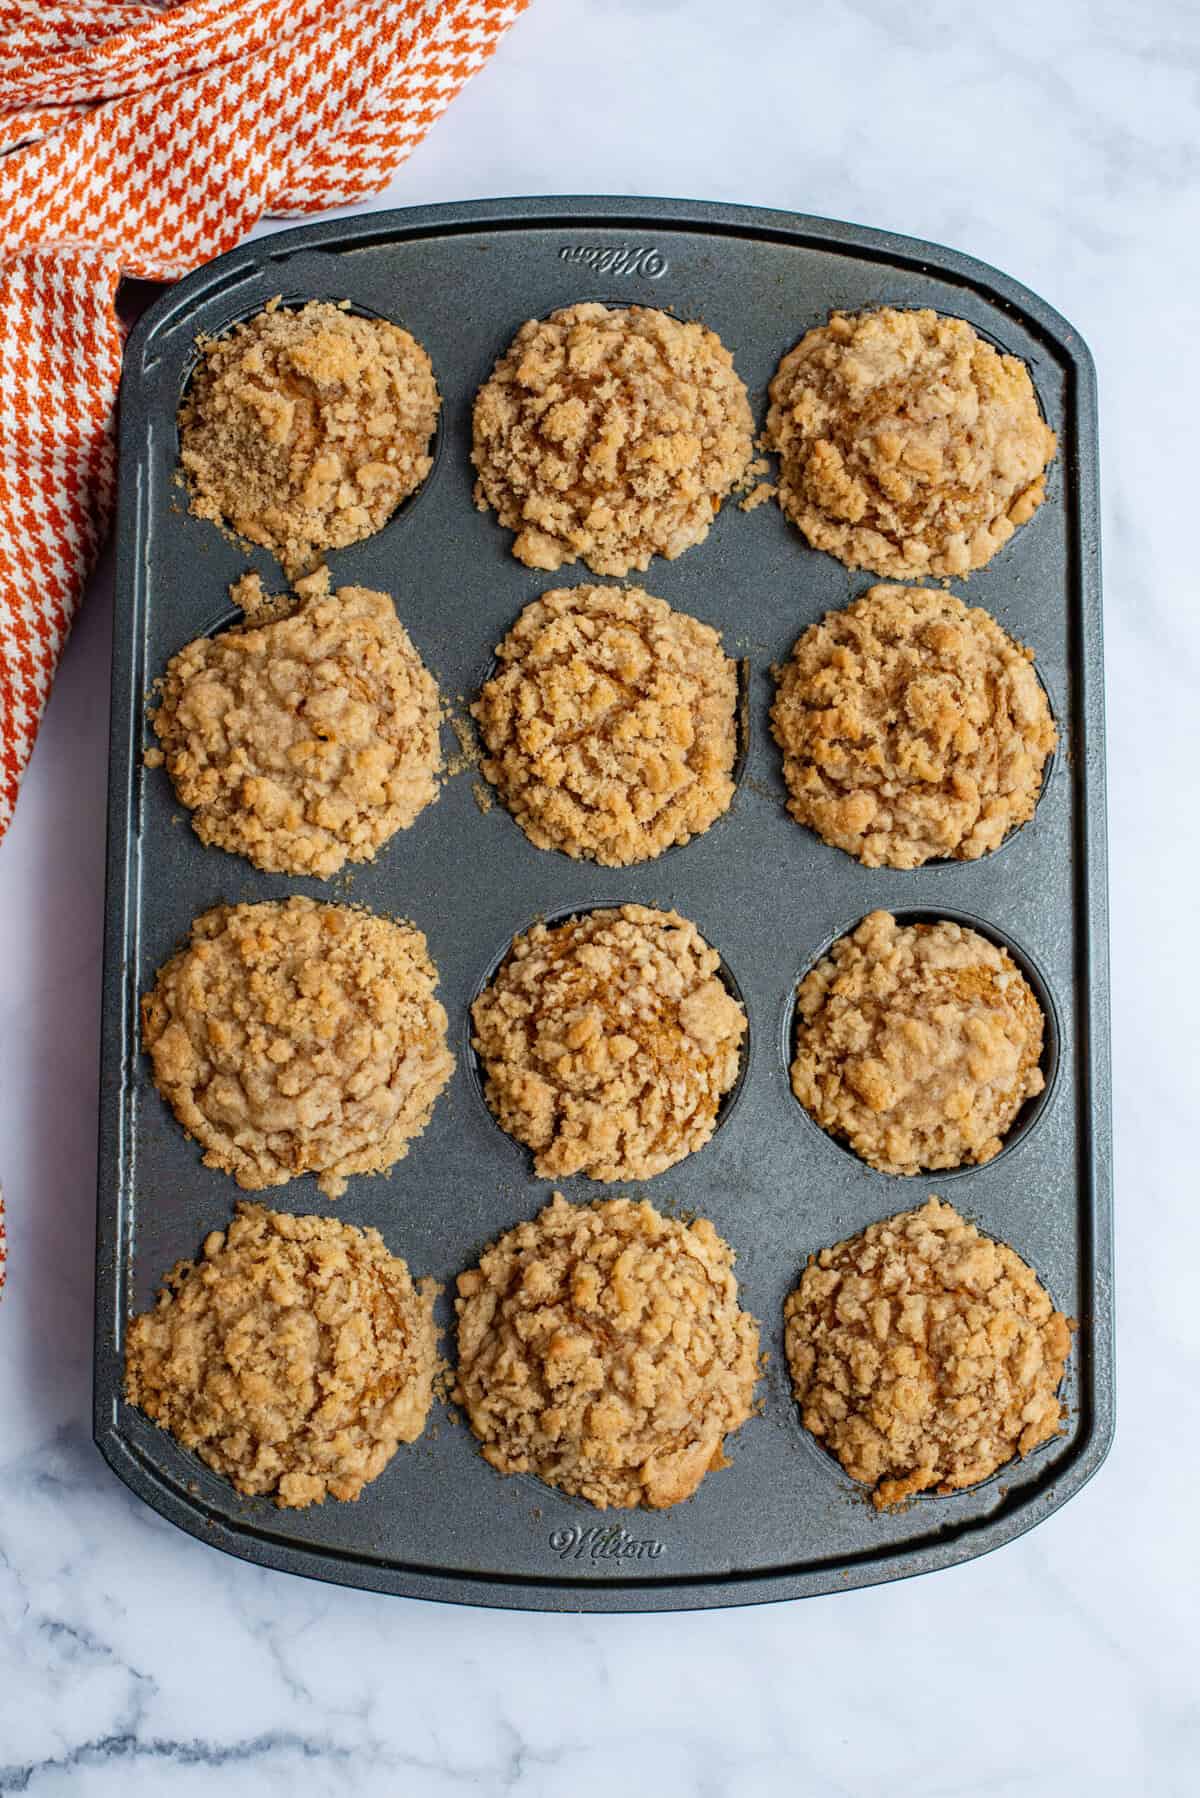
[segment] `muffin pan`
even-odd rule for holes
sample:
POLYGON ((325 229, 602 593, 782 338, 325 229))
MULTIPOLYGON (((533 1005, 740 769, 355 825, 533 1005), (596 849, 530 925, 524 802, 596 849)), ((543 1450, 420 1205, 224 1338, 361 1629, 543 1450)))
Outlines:
MULTIPOLYGON (((659 1610, 747 1603, 852 1588, 961 1562, 1014 1538, 1071 1498, 1104 1459, 1113 1427, 1107 957, 1096 423, 1092 360, 1074 329, 1035 296, 987 266, 936 246, 827 221, 737 207, 668 201, 555 199, 466 203, 329 221, 270 237, 218 259, 169 290, 142 318, 127 347, 122 388, 100 1144, 94 1435, 108 1463, 143 1500, 200 1539, 263 1565, 384 1592, 546 1610, 659 1610), (279 567, 188 514, 178 478, 177 406, 195 360, 196 334, 222 331, 273 297, 338 299, 403 324, 429 351, 444 400, 433 473, 376 536, 329 555, 334 582, 387 590, 451 709, 462 720, 504 632, 539 591, 596 580, 582 564, 544 576, 510 557, 511 534, 472 505, 471 408, 475 391, 522 321, 582 299, 654 305, 705 321, 731 349, 761 428, 769 380, 782 353, 834 307, 929 306, 958 316, 1026 362, 1059 445, 1046 504, 989 566, 953 587, 1035 649, 1063 739, 1034 818, 991 857, 906 871, 868 870, 791 821, 767 717, 778 663, 803 629, 874 582, 807 547, 773 501, 745 514, 728 500, 705 543, 629 579, 717 627, 745 670, 749 743, 733 808, 704 835, 656 861, 616 871, 535 849, 499 803, 482 810, 470 766, 372 863, 325 882, 267 874, 198 842, 160 769, 144 769, 147 693, 174 651, 228 615, 227 585, 252 566, 280 591, 279 567), (125 1320, 149 1304, 163 1273, 229 1220, 239 1191, 225 1174, 205 1168, 153 1088, 138 1040, 137 1000, 198 913, 218 902, 282 897, 296 891, 415 920, 438 966, 458 1068, 426 1131, 391 1175, 353 1178, 335 1215, 379 1230, 415 1272, 446 1284, 438 1315, 448 1332, 453 1281, 488 1241, 543 1208, 552 1188, 486 1110, 469 1041, 468 1005, 516 933, 536 918, 628 901, 681 910, 716 948, 750 1015, 742 1073, 709 1145, 641 1188, 659 1209, 706 1214, 735 1249, 742 1302, 763 1322, 764 1408, 729 1443, 732 1464, 667 1513, 599 1512, 525 1477, 501 1478, 483 1460, 465 1422, 436 1406, 424 1437, 399 1453, 358 1502, 289 1512, 242 1497, 120 1398, 125 1320), (1064 1390, 1065 1433, 975 1488, 885 1515, 802 1430, 784 1362, 782 1306, 809 1254, 942 1190, 960 1212, 1015 1247, 1078 1326, 1064 1390), (998 1158, 982 1168, 915 1180, 878 1174, 814 1127, 789 1090, 790 1019, 796 978, 834 938, 873 909, 961 918, 1007 942, 1044 988, 1054 1079, 998 1158)), ((322 1213, 328 1206, 309 1177, 259 1196, 273 1208, 322 1213)), ((575 1202, 631 1191, 578 1179, 559 1183, 575 1202)))

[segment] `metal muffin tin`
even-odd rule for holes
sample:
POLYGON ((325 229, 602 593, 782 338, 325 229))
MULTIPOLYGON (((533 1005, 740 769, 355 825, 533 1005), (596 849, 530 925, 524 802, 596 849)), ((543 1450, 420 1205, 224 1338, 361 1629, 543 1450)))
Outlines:
MULTIPOLYGON (((1065 1503, 1101 1464, 1113 1429, 1110 1146, 1103 735, 1095 388, 1091 356, 1073 328, 1033 294, 980 262, 929 244, 815 218, 707 203, 586 198, 468 202, 317 223, 237 249, 178 283, 143 316, 128 344, 122 388, 99 1181, 95 1437, 108 1463, 149 1505, 197 1537, 258 1564, 385 1592, 528 1609, 619 1611, 721 1606, 842 1590, 959 1563, 1013 1539, 1065 1503), (772 501, 746 515, 727 501, 705 543, 630 580, 717 627, 747 670, 748 748, 732 810, 700 838, 650 863, 615 872, 535 849, 500 804, 482 814, 469 768, 371 864, 328 883, 269 875, 198 842, 161 771, 144 770, 147 690, 182 644, 231 616, 227 585, 252 565, 281 590, 278 566, 188 514, 178 479, 177 405, 194 363, 196 333, 222 331, 273 297, 338 299, 402 323, 429 351, 443 398, 436 464, 426 484, 375 537, 329 556, 334 581, 386 589, 447 700, 462 714, 520 608, 544 589, 595 580, 583 565, 547 577, 512 560, 509 533, 473 507, 469 425, 475 391, 522 321, 579 300, 650 304, 705 321, 731 349, 761 427, 767 384, 783 352, 834 307, 927 306, 959 316, 1026 362, 1060 446, 1045 505, 990 565, 954 587, 1034 649, 1063 737, 1035 818, 991 857, 908 872, 866 870, 786 816, 778 754, 769 734, 770 671, 805 627, 873 582, 808 547, 772 501), (436 961, 458 1066, 427 1130, 389 1177, 355 1177, 333 1214, 379 1230, 415 1272, 446 1283, 439 1317, 449 1326, 453 1282, 489 1239, 542 1208, 553 1190, 486 1111, 469 1042, 468 1004, 512 938, 536 917, 629 900, 681 910, 720 952, 750 1014, 744 1076, 710 1145, 640 1189, 661 1209, 704 1213, 735 1248, 743 1303, 763 1322, 765 1408, 728 1443, 732 1464, 667 1513, 601 1513, 525 1477, 501 1478, 482 1459, 466 1424, 436 1406, 423 1439, 401 1450, 358 1502, 290 1512, 239 1495, 120 1398, 126 1318, 149 1304, 162 1274, 230 1219, 238 1188, 206 1167, 153 1088, 138 1042, 137 1000, 198 913, 217 902, 280 898, 296 891, 416 920, 436 961), (976 1488, 885 1516, 801 1428, 782 1351, 782 1304, 810 1254, 935 1191, 1018 1249, 1078 1325, 1065 1388, 1066 1433, 976 1488), (986 1167, 915 1180, 879 1175, 818 1130, 790 1094, 786 1053, 795 982, 827 944, 874 908, 963 918, 1013 944, 1048 996, 1054 1078, 1007 1150, 986 1167)), ((330 1211, 310 1177, 259 1196, 297 1213, 330 1211)), ((574 1202, 624 1192, 580 1179, 560 1183, 574 1202)))

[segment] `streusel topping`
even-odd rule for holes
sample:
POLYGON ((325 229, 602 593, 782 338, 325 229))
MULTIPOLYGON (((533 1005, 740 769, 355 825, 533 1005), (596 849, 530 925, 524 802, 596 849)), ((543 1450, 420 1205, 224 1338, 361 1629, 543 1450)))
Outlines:
POLYGON ((1056 438, 1042 418, 1026 364, 998 352, 964 321, 921 310, 884 309, 857 314, 833 313, 828 324, 810 331, 785 355, 771 384, 765 441, 781 458, 779 502, 811 544, 848 564, 896 579, 963 575, 987 562, 1045 500, 1044 472, 1056 452, 1056 438))
POLYGON ((504 1130, 533 1150, 536 1173, 552 1178, 584 1174, 601 1181, 644 1179, 661 1172, 710 1140, 721 1100, 736 1081, 747 1018, 719 977, 720 958, 689 921, 675 913, 626 904, 585 914, 558 925, 538 924, 514 941, 508 957, 472 1008, 475 1048, 484 1065, 486 1098, 504 1130))
POLYGON ((1058 1312, 1031 1268, 1006 1244, 985 1236, 935 1196, 925 1206, 872 1225, 862 1233, 815 1255, 785 1305, 785 1348, 803 1423, 854 1478, 874 1487, 874 1504, 883 1509, 924 1490, 946 1494, 984 1479, 1016 1455, 1024 1456, 1059 1432, 1063 1410, 1057 1395, 1070 1348, 1070 1321, 1058 1312))
POLYGON ((333 1497, 351 1501, 384 1469, 399 1446, 420 1436, 430 1407, 436 1356, 432 1281, 415 1286, 404 1261, 389 1253, 380 1235, 326 1218, 290 1216, 242 1201, 228 1230, 209 1234, 198 1262, 181 1261, 167 1276, 155 1307, 131 1320, 126 1343, 125 1397, 246 1495, 272 1495, 280 1507, 303 1507, 333 1497))
POLYGON ((199 363, 180 410, 181 461, 191 492, 191 510, 272 551, 290 576, 309 571, 326 550, 354 543, 380 529, 401 501, 422 483, 432 467, 431 444, 441 403, 429 358, 408 332, 387 321, 357 316, 333 303, 313 301, 294 311, 276 301, 220 338, 201 338, 199 363))
POLYGON ((618 575, 647 568, 652 554, 672 559, 705 538, 722 501, 743 475, 752 457, 752 417, 745 388, 721 339, 699 322, 682 322, 657 309, 580 304, 524 324, 475 399, 473 460, 478 474, 475 501, 516 534, 511 553, 530 567, 553 571, 580 558, 596 573, 618 575))
POLYGON ((737 729, 737 674, 717 631, 640 590, 586 586, 549 592, 527 606, 497 651, 501 667, 471 707, 487 751, 481 769, 535 845, 614 867, 647 860, 705 830, 731 804, 737 729))
POLYGON ((1040 1065, 1045 1020, 1035 995, 1007 952, 975 931, 948 920, 902 926, 888 912, 876 911, 836 944, 799 984, 792 1089, 822 1128, 839 1137, 874 1168, 897 1175, 985 1162, 996 1155, 1024 1102, 1044 1089, 1040 1065))
POLYGON ((528 1472, 597 1506, 665 1508, 691 1496, 709 1471, 726 1465, 723 1440, 751 1415, 759 1369, 759 1326, 739 1305, 732 1251, 706 1218, 686 1224, 626 1198, 572 1207, 557 1193, 538 1217, 511 1230, 484 1251, 478 1267, 459 1276, 457 1402, 463 1405, 488 1462, 503 1473, 528 1472))
POLYGON ((441 767, 439 692, 386 594, 347 586, 330 595, 326 570, 297 581, 297 598, 281 617, 270 605, 265 623, 252 614, 246 623, 190 643, 168 663, 159 704, 150 714, 174 788, 202 841, 245 856, 265 871, 330 876, 350 861, 369 861, 393 834, 408 827, 437 795, 436 776, 441 767))
POLYGON ((195 919, 189 942, 164 964, 142 1004, 143 1038, 157 1087, 186 1131, 203 1145, 205 1164, 230 1172, 244 1190, 262 1190, 312 1171, 326 1197, 339 1197, 350 1174, 384 1172, 406 1155, 411 1140, 421 1134, 455 1065, 446 1043, 447 1016, 436 996, 437 975, 421 931, 360 910, 294 897, 286 901, 216 907, 195 919))
POLYGON ((972 860, 997 847, 1011 829, 1032 817, 1057 734, 1029 651, 1009 637, 989 614, 939 590, 876 585, 843 610, 829 613, 801 636, 780 676, 771 715, 773 732, 781 748, 791 815, 868 866, 916 867, 933 857, 972 860))

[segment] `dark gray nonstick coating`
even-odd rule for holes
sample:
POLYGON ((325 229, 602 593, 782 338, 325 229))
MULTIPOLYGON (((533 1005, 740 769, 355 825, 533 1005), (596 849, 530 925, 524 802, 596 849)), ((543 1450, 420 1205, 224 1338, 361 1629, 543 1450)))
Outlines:
MULTIPOLYGON (((794 215, 690 202, 550 198, 464 203, 310 225, 232 252, 177 285, 143 317, 128 346, 122 392, 99 1191, 95 1435, 110 1466, 154 1508, 200 1538, 260 1564, 383 1591, 477 1603, 560 1610, 649 1610, 753 1602, 854 1587, 956 1563, 1011 1539, 1064 1503, 1100 1465, 1113 1425, 1107 970, 1096 428, 1092 360, 1073 328, 1038 299, 986 266, 935 246, 794 215), (143 769, 146 691, 176 649, 229 613, 227 585, 252 564, 278 589, 279 569, 188 514, 177 480, 176 411, 200 331, 218 332, 276 295, 341 299, 400 322, 429 350, 444 399, 435 468, 425 485, 377 536, 330 556, 335 581, 386 589, 445 695, 462 712, 518 611, 540 590, 594 579, 584 567, 541 576, 511 559, 509 534, 471 504, 470 413, 475 390, 522 321, 582 299, 653 304, 706 321, 731 349, 761 424, 767 383, 783 351, 834 307, 927 305, 962 317, 1027 362, 1060 446, 1044 507, 990 566, 954 586, 1034 649, 1064 737, 1034 820, 990 858, 905 872, 867 870, 790 821, 767 721, 771 668, 806 626, 872 583, 808 548, 772 502, 746 514, 727 502, 704 544, 635 578, 652 592, 722 629, 728 652, 748 663, 749 746, 732 811, 701 838, 644 866, 609 871, 536 850, 499 804, 482 814, 467 770, 369 866, 329 884, 267 875, 200 843, 179 813, 164 772, 143 769), (437 963, 459 1066, 428 1130, 390 1176, 353 1179, 336 1215, 376 1227, 416 1273, 450 1284, 486 1241, 541 1208, 552 1190, 485 1110, 469 1045, 468 1004, 517 931, 536 917, 629 900, 683 911, 720 952, 750 1014, 744 1079, 711 1144, 643 1189, 659 1208, 704 1213, 734 1246, 744 1303, 763 1321, 765 1408, 729 1444, 733 1464, 668 1513, 600 1514, 527 1478, 502 1478, 484 1463, 466 1426, 437 1407, 423 1439, 400 1452, 359 1501, 293 1513, 242 1498, 119 1398, 125 1318, 148 1303, 162 1273, 228 1220, 238 1191, 226 1175, 204 1167, 152 1087, 137 1044, 137 999, 198 912, 217 902, 281 897, 292 891, 357 902, 419 923, 437 963), (782 1303, 809 1254, 933 1192, 1018 1249, 1079 1324, 1068 1377, 1066 1434, 977 1488, 884 1517, 800 1428, 782 1353, 782 1303), (786 1058, 794 984, 824 946, 874 908, 963 918, 1011 945, 1048 998, 1053 1081, 1010 1147, 989 1166, 921 1181, 878 1175, 819 1131, 791 1097, 786 1058)), ((262 1196, 278 1209, 325 1211, 311 1178, 262 1196)), ((562 1186, 576 1202, 613 1192, 576 1179, 562 1186)))

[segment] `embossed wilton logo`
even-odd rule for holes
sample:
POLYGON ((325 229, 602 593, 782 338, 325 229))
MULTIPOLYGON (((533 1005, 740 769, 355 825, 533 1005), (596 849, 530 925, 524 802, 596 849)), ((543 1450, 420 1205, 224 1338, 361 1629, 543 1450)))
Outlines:
POLYGON ((668 262, 656 248, 622 246, 607 248, 596 246, 573 245, 560 248, 559 255, 562 260, 585 265, 597 273, 640 274, 652 279, 660 278, 667 270, 668 262))
POLYGON ((629 1535, 622 1526, 590 1527, 571 1526, 553 1531, 549 1538, 549 1548, 563 1560, 639 1559, 656 1558, 664 1552, 664 1543, 656 1539, 638 1539, 629 1535))

